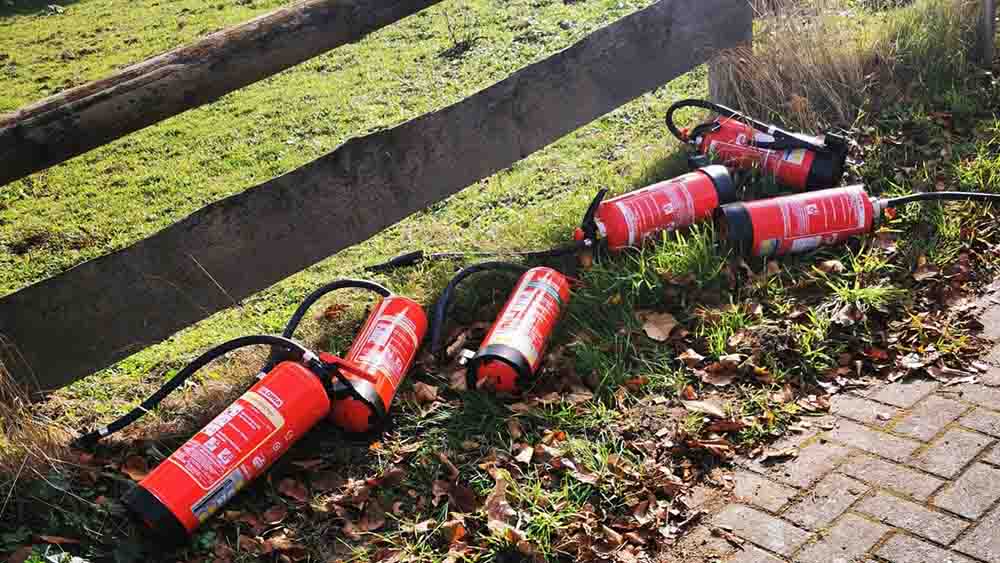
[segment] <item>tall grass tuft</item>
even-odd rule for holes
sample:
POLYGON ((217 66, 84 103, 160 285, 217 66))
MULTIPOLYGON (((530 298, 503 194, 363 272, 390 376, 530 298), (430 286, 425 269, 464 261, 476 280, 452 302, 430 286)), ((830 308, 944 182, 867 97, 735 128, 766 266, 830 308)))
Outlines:
POLYGON ((800 130, 815 131, 828 127, 850 127, 863 111, 875 111, 905 96, 941 97, 970 75, 969 54, 976 42, 976 0, 917 0, 898 8, 895 2, 865 2, 857 0, 753 0, 758 19, 755 25, 753 45, 729 51, 719 56, 714 73, 727 102, 759 118, 775 121, 800 130))
POLYGON ((0 359, 0 494, 6 494, 9 487, 14 487, 19 475, 24 474, 25 470, 46 468, 67 458, 70 434, 53 421, 38 415, 31 408, 27 392, 15 382, 0 359))

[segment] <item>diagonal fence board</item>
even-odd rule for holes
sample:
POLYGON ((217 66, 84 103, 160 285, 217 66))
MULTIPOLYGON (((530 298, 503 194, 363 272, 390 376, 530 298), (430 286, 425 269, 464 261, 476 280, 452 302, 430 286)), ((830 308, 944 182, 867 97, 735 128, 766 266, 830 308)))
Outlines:
POLYGON ((332 49, 360 39, 379 29, 435 4, 441 0, 305 0, 213 34, 196 42, 135 64, 109 77, 70 89, 9 114, 0 114, 0 186, 71 158, 172 116, 213 101, 226 94, 275 74, 332 49))
POLYGON ((8 343, 8 367, 18 380, 50 391, 107 366, 233 304, 231 298, 240 299, 273 284, 506 167, 598 117, 705 62, 715 52, 741 41, 751 23, 751 11, 744 0, 662 0, 591 34, 565 50, 518 71, 502 81, 455 104, 385 131, 350 140, 334 151, 298 169, 210 205, 167 228, 120 251, 98 258, 0 299, 0 334, 8 343))

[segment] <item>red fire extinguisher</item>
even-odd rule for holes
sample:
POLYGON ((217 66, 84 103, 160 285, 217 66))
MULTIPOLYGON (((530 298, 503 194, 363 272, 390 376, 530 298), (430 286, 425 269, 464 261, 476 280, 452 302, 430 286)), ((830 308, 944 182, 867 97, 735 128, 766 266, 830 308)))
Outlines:
POLYGON ((718 209, 715 217, 720 243, 742 255, 763 256, 805 252, 821 246, 835 245, 853 236, 869 232, 878 227, 886 209, 895 208, 916 201, 941 200, 959 200, 1000 201, 1000 194, 992 194, 969 192, 928 192, 890 198, 872 198, 861 185, 856 185, 753 201, 730 203, 718 209))
POLYGON ((154 407, 200 368, 231 350, 264 343, 281 351, 273 355, 252 387, 151 472, 124 499, 126 507, 158 537, 173 544, 183 540, 253 479, 259 476, 319 421, 331 415, 334 422, 350 431, 367 431, 385 416, 401 380, 410 367, 428 325, 424 311, 417 302, 395 295, 376 283, 357 280, 341 280, 318 289, 301 304, 286 327, 283 336, 260 335, 237 338, 203 353, 134 410, 104 428, 85 435, 80 441, 84 446, 127 426, 154 407), (325 353, 317 355, 290 339, 309 306, 327 292, 346 287, 369 289, 384 297, 370 316, 344 359, 325 353))
POLYGON ((500 269, 522 273, 512 293, 477 351, 467 360, 467 381, 470 389, 487 387, 496 391, 509 393, 521 390, 530 382, 540 366, 549 339, 570 298, 570 283, 567 277, 554 269, 546 267, 527 268, 517 264, 493 262, 473 265, 464 269, 452 279, 437 302, 432 330, 432 350, 436 353, 440 348, 441 331, 451 293, 461 280, 476 272, 500 269))
POLYGON ((687 99, 674 104, 667 110, 666 123, 671 133, 679 140, 694 146, 703 157, 714 155, 729 167, 745 170, 756 169, 773 176, 780 185, 800 191, 833 188, 842 176, 848 150, 846 138, 828 131, 822 139, 798 133, 793 133, 772 125, 763 123, 725 106, 703 100, 687 99), (717 113, 719 117, 710 122, 700 124, 692 129, 678 129, 673 119, 674 111, 686 107, 698 107, 717 113))
POLYGON ((630 247, 638 247, 646 240, 662 232, 675 230, 712 217, 717 206, 737 200, 736 188, 727 167, 719 165, 710 165, 686 174, 642 188, 608 200, 603 199, 608 190, 600 191, 588 210, 581 226, 577 228, 574 236, 577 241, 603 239, 610 251, 617 252, 630 247))

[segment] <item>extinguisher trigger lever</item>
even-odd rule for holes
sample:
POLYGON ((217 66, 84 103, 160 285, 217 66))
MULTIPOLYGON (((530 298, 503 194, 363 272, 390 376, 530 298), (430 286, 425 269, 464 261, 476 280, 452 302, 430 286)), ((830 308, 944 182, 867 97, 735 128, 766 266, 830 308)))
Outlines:
POLYGON ((609 191, 607 188, 601 188, 598 192, 588 207, 581 222, 581 229, 584 234, 584 242, 589 242, 588 246, 596 242, 598 231, 595 217, 597 210, 609 191))

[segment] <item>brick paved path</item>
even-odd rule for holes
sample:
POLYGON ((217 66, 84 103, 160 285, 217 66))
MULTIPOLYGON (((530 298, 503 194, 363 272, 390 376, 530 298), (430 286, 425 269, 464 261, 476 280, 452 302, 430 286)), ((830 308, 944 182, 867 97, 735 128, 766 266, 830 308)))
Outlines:
POLYGON ((813 432, 791 437, 775 445, 779 448, 797 446, 800 455, 787 463, 765 465, 752 461, 743 462, 735 475, 734 502, 712 516, 710 523, 747 541, 741 550, 704 528, 693 533, 700 554, 713 554, 726 563, 836 563, 885 561, 895 563, 1000 563, 1000 371, 985 375, 980 383, 945 387, 933 381, 916 380, 891 384, 834 398, 831 416, 813 422, 813 432))

